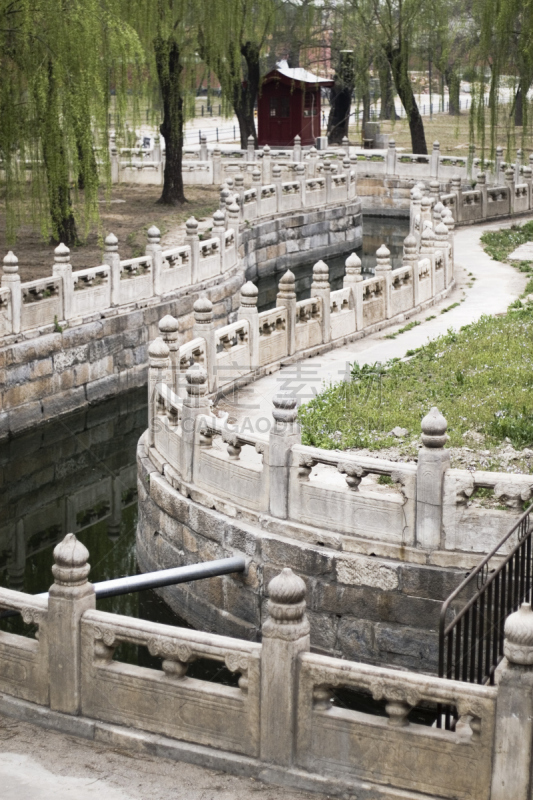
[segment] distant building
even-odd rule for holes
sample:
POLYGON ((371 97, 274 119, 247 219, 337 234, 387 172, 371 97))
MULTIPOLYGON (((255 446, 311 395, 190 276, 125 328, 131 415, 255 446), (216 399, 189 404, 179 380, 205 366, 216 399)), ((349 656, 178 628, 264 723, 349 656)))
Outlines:
POLYGON ((321 104, 320 89, 333 86, 333 81, 317 76, 302 68, 289 68, 286 61, 280 61, 276 68, 264 77, 258 102, 258 145, 283 146, 292 146, 295 136, 300 135, 302 145, 312 145, 320 134, 321 104))

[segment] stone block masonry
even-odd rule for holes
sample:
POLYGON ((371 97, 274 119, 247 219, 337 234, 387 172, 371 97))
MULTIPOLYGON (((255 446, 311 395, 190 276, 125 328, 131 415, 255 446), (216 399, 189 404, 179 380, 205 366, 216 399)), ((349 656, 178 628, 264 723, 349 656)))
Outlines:
POLYGON ((305 205, 303 193, 290 195, 298 199, 296 212, 274 206, 267 216, 251 225, 245 222, 248 209, 233 202, 240 197, 224 186, 221 195, 225 210, 214 213, 212 238, 205 240, 198 235, 198 223, 192 218, 187 222, 185 244, 166 250, 161 247, 159 230, 150 227, 145 257, 121 261, 116 237, 111 234, 106 238, 103 266, 72 273, 69 249, 60 244, 54 255, 54 276, 22 285, 18 272, 18 260, 11 252, 4 260, 0 298, 0 359, 0 439, 10 435, 146 382, 147 344, 156 335, 158 319, 169 313, 177 320, 177 331, 182 343, 192 339, 194 323, 193 305, 200 295, 207 295, 213 304, 213 318, 221 324, 229 322, 239 309, 241 288, 246 274, 260 276, 308 261, 314 256, 325 258, 361 244, 362 238, 360 203, 355 194, 355 182, 344 183, 345 197, 336 199, 333 205, 312 211, 305 205))

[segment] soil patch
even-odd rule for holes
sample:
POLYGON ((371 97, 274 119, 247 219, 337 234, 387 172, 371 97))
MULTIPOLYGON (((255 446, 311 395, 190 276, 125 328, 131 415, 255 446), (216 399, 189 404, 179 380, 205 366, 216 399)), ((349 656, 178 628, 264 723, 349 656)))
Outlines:
MULTIPOLYGON (((219 187, 211 186, 186 187, 187 202, 183 207, 177 208, 155 204, 161 194, 161 187, 153 186, 122 185, 113 187, 111 195, 107 200, 105 190, 101 192, 100 214, 101 218, 100 232, 91 231, 86 242, 71 250, 71 259, 74 271, 102 264, 103 238, 112 231, 119 239, 119 252, 122 259, 143 255, 146 242, 146 232, 151 225, 155 224, 163 235, 162 243, 174 239, 189 217, 194 216, 200 221, 204 221, 213 214, 219 204, 219 187)), ((5 213, 2 209, 0 213, 0 253, 2 257, 9 250, 13 250, 19 260, 19 271, 23 282, 50 276, 52 272, 54 247, 44 240, 39 230, 30 224, 21 226, 15 245, 8 245, 5 233, 5 213)))

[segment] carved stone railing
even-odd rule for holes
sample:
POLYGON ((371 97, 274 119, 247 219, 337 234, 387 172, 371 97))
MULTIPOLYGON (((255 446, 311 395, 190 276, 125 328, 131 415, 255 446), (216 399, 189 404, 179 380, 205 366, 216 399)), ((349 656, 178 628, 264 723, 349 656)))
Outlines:
MULTIPOLYGON (((494 688, 310 653, 310 624, 306 610, 306 583, 288 567, 269 581, 261 631, 262 644, 95 610, 95 594, 89 576, 88 551, 71 533, 54 549, 53 583, 46 599, 0 588, 0 609, 22 613, 22 622, 38 627, 38 639, 0 630, 0 711, 72 735, 97 739, 101 746, 131 746, 249 776, 272 782, 339 795, 361 791, 368 796, 438 798, 449 800, 527 800, 532 762, 530 692, 533 655, 533 614, 528 604, 505 620, 504 658, 494 688), (215 682, 209 672, 193 673, 195 660, 213 661, 235 675, 233 686, 215 682), (116 648, 125 644, 150 653, 150 667, 121 661, 116 648), (457 723, 452 731, 438 727, 442 707, 456 710, 457 723), (351 708, 341 699, 346 690, 352 694, 351 708)), ((231 575, 220 579, 220 591, 238 591, 238 584, 231 575)), ((237 465, 240 456, 231 451, 228 456, 237 465)), ((240 441, 228 443, 228 448, 239 449, 240 441)))

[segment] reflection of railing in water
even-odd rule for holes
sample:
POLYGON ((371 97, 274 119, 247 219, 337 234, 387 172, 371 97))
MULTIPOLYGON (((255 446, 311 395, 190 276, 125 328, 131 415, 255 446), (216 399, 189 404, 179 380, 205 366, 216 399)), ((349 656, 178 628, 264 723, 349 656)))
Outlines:
MULTIPOLYGON (((439 627, 439 677, 479 684, 494 684, 494 673, 503 656, 505 619, 524 602, 529 602, 533 576, 532 541, 533 528, 530 518, 532 504, 503 538, 444 602, 441 611, 439 627), (448 613, 455 600, 469 591, 474 592, 448 624, 446 624, 448 613), (511 549, 491 572, 490 561, 499 556, 505 544, 511 544, 511 549), (516 543, 511 542, 517 536, 516 543)), ((454 725, 453 715, 448 709, 439 721, 448 729, 454 725)))

